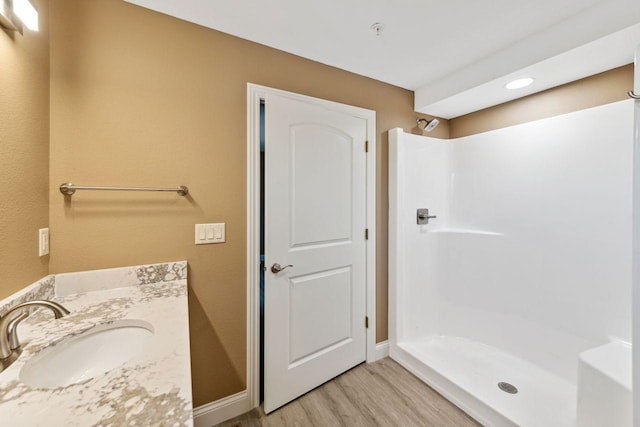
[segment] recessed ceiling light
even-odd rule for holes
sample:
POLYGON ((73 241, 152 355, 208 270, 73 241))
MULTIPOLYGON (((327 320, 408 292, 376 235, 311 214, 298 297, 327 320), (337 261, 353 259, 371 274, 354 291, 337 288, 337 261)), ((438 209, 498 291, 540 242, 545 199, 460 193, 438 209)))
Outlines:
POLYGON ((505 88, 511 90, 523 88, 532 84, 534 80, 535 79, 531 78, 527 77, 528 78, 522 78, 514 80, 510 82, 505 85, 505 88))

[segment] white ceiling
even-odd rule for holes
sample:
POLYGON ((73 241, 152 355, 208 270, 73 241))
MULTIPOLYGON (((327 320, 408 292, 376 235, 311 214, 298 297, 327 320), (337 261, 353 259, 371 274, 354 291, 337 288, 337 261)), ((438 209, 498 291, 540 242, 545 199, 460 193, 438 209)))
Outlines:
POLYGON ((640 22, 640 0, 346 0, 303 1, 298 0, 126 0, 132 3, 227 33, 343 69, 412 90, 437 94, 429 102, 443 99, 593 41, 606 35, 640 22), (376 36, 370 25, 379 21, 386 26, 380 36, 376 36))

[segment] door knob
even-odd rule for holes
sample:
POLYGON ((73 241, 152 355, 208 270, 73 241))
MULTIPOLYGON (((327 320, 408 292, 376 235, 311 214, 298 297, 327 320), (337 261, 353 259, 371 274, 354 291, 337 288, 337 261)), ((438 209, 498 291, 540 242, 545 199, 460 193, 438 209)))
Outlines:
POLYGON ((293 265, 287 265, 283 267, 278 263, 274 263, 271 267, 271 269, 272 273, 276 274, 290 267, 293 267, 293 265))

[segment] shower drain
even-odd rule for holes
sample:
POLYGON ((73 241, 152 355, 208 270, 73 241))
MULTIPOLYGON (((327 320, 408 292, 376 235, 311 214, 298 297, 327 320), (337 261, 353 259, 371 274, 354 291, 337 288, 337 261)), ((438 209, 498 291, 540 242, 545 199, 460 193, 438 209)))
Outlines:
POLYGON ((498 386, 502 391, 512 394, 514 394, 518 393, 518 389, 513 385, 509 383, 505 382, 500 382, 499 381, 498 386))

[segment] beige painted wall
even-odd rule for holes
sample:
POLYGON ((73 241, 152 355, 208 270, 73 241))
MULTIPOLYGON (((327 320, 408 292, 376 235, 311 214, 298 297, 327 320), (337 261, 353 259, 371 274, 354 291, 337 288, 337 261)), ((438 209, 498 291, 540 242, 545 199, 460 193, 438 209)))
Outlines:
MULTIPOLYGON (((200 405, 242 390, 245 382, 246 231, 246 83, 253 83, 371 109, 377 111, 377 195, 378 237, 377 264, 378 342, 387 338, 387 129, 398 127, 416 131, 412 92, 143 9, 118 0, 59 0, 52 2, 51 33, 51 146, 50 217, 52 228, 51 273, 187 259, 190 266, 190 318, 194 405, 200 405), (56 188, 64 181, 92 185, 190 186, 192 198, 183 198, 169 194, 79 193, 66 202, 56 188), (221 222, 227 223, 227 244, 194 246, 194 223, 221 222)), ((448 123, 444 120, 433 136, 448 137, 448 123)))
POLYGON ((48 227, 49 87, 49 55, 48 14, 46 1, 33 1, 40 13, 41 27, 39 32, 24 31, 23 35, 5 30, 0 27, 0 128, 0 184, 0 298, 4 298, 48 274, 49 257, 38 257, 38 229, 48 227))
POLYGON ((535 94, 456 118, 450 120, 450 137, 455 138, 483 132, 593 107, 627 99, 626 92, 633 89, 633 63, 611 70, 535 94))

